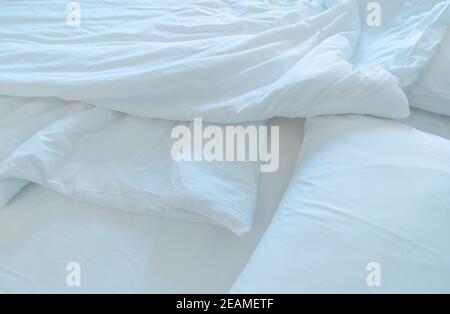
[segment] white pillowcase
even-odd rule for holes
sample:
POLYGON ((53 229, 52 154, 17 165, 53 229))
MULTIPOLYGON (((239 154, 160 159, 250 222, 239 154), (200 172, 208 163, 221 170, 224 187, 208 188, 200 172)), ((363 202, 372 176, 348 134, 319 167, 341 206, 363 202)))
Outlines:
POLYGON ((450 116, 450 32, 449 32, 426 72, 422 78, 408 93, 409 98, 412 106, 433 112, 450 116))
POLYGON ((105 207, 132 212, 218 225, 228 229, 240 236, 251 229, 256 201, 260 171, 259 162, 195 161, 174 161, 171 155, 172 143, 171 132, 176 126, 184 125, 192 129, 192 124, 170 121, 141 118, 79 103, 69 103, 54 99, 30 99, 10 97, 0 97, 0 209, 4 206, 30 182, 37 183, 65 196, 105 207))
POLYGON ((305 137, 298 166, 287 193, 270 226, 246 268, 231 290, 236 293, 275 293, 346 292, 369 293, 424 292, 450 292, 450 193, 450 141, 392 121, 364 116, 347 115, 311 118, 307 120, 305 127, 305 137), (382 286, 376 286, 378 277, 382 286))

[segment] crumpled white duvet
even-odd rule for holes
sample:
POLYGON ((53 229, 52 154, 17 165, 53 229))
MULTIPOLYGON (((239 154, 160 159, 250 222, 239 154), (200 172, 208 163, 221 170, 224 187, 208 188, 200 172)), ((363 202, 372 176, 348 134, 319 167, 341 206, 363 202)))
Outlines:
POLYGON ((0 31, 3 50, 0 56, 0 94, 13 96, 52 97, 84 102, 146 117, 174 120, 189 120, 199 116, 211 122, 238 123, 244 121, 257 121, 276 116, 305 117, 322 114, 359 113, 395 118, 408 116, 408 106, 397 78, 387 70, 397 68, 400 61, 405 68, 411 68, 427 59, 440 39, 442 29, 429 27, 444 8, 431 0, 426 7, 417 5, 417 1, 400 1, 419 9, 422 14, 418 18, 413 15, 418 13, 404 5, 407 17, 399 23, 380 29, 394 29, 390 35, 369 30, 367 43, 356 49, 366 19, 365 14, 360 17, 358 1, 345 0, 251 1, 149 1, 135 0, 123 5, 123 1, 79 1, 81 10, 80 28, 66 26, 66 1, 48 1, 16 1, 3 5, 0 15, 3 26, 0 31), (437 6, 430 12, 424 11, 437 6))
POLYGON ((354 113, 402 119, 410 113, 402 87, 410 84, 410 75, 421 71, 442 39, 446 29, 439 18, 448 6, 447 1, 398 1, 397 12, 402 18, 387 22, 385 27, 373 30, 364 26, 365 17, 359 14, 365 1, 340 0, 258 1, 127 1, 80 1, 81 27, 66 26, 66 1, 17 1, 0 4, 0 96, 0 161, 0 206, 4 205, 29 182, 36 182, 67 196, 113 208, 218 224, 242 235, 251 228, 260 170, 251 162, 173 162, 170 156, 170 132, 173 127, 199 117, 209 122, 232 123, 264 120, 275 116, 306 117, 327 114, 354 113))

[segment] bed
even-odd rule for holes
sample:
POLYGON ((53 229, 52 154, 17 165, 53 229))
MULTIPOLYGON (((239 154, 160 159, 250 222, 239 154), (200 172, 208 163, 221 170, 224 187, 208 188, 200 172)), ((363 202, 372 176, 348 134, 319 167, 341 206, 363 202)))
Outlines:
MULTIPOLYGON (((26 1, 5 4, 0 16, 5 25, 0 31, 0 169, 0 293, 145 293, 406 292, 421 291, 420 284, 432 278, 425 291, 448 291, 450 282, 446 269, 450 256, 441 243, 448 235, 445 228, 433 228, 431 240, 418 231, 443 224, 448 218, 448 153, 450 133, 448 79, 443 68, 448 66, 450 2, 435 0, 381 0, 383 18, 375 16, 379 7, 367 0, 259 1, 171 1, 169 6, 158 1, 133 0, 125 7, 118 1, 72 1, 67 7, 56 0, 45 0, 45 4, 26 1), (353 241, 367 238, 390 263, 396 247, 383 251, 391 238, 366 225, 393 226, 392 234, 405 230, 430 242, 436 256, 415 254, 398 279, 389 267, 389 284, 373 291, 362 273, 352 273, 372 251, 353 241), (364 223, 324 216, 314 216, 327 206, 355 210, 354 202, 361 200, 364 223), (385 160, 396 167, 379 175, 366 169, 385 160), (427 186, 416 185, 413 173, 396 168, 418 170, 427 186), (328 227, 325 231, 298 218, 304 215, 328 227), (333 276, 333 261, 343 263, 345 270, 333 276), (342 247, 354 249, 346 260, 336 250, 342 247), (400 200, 404 200, 416 211, 410 218, 400 200), (395 195, 395 181, 410 187, 395 195), (379 201, 386 195, 395 200, 385 208, 379 201), (74 268, 79 270, 77 284, 69 282, 74 268), (409 278, 416 268, 421 272, 416 280, 409 278), (233 129, 231 145, 223 138, 233 129), (322 176, 321 169, 329 170, 331 179, 322 176), (374 187, 380 197, 373 198, 369 188, 374 187), (275 159, 275 169, 263 170, 275 159), (346 191, 347 181, 357 192, 346 191), (348 283, 338 276, 348 274, 348 283), (325 202, 334 196, 335 205, 325 202), (391 215, 399 208, 402 216, 391 215), (436 216, 426 214, 435 208, 436 216), (361 173, 370 177, 366 183, 361 173)), ((402 250, 410 242, 399 242, 402 250)))

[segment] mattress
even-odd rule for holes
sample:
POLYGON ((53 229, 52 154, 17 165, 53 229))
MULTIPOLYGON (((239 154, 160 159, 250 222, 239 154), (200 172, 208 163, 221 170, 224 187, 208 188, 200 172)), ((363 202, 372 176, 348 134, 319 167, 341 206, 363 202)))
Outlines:
POLYGON ((272 119, 271 124, 280 126, 280 169, 276 172, 263 174, 260 181, 260 191, 254 226, 251 232, 242 237, 238 237, 226 229, 206 224, 193 223, 124 212, 105 208, 69 199, 34 184, 29 186, 0 212, 0 291, 6 293, 167 293, 227 293, 248 261, 270 221, 289 183, 301 143, 304 119, 272 119), (68 274, 67 265, 74 262, 79 263, 81 271, 81 286, 71 288, 66 281, 68 274))

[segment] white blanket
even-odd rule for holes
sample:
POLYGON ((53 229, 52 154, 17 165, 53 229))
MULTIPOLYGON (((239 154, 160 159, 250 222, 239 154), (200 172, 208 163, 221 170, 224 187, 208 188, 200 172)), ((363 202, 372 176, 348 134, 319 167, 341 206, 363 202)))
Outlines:
POLYGON ((322 114, 360 113, 400 119, 408 115, 408 107, 397 77, 387 71, 392 70, 396 73, 399 66, 416 71, 417 63, 423 64, 430 56, 429 52, 441 39, 442 30, 429 27, 442 12, 443 6, 431 1, 425 6, 418 6, 415 1, 405 1, 405 15, 398 23, 383 25, 367 32, 367 42, 360 36, 366 22, 366 11, 360 17, 358 2, 349 0, 249 1, 150 1, 134 0, 124 5, 115 1, 80 1, 80 27, 66 26, 66 1, 16 1, 4 4, 0 11, 2 52, 0 56, 0 95, 35 97, 56 97, 68 100, 80 101, 146 117, 174 120, 190 120, 197 117, 213 122, 238 123, 244 121, 258 121, 276 116, 307 117, 322 114), (387 105, 388 100, 396 106, 387 105), (416 47, 430 47, 424 50, 416 47))

